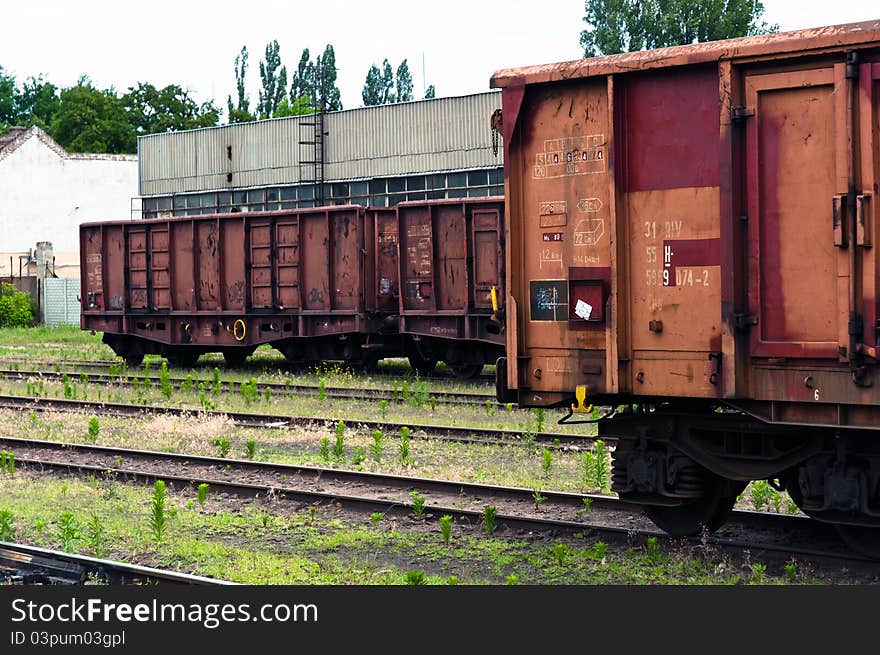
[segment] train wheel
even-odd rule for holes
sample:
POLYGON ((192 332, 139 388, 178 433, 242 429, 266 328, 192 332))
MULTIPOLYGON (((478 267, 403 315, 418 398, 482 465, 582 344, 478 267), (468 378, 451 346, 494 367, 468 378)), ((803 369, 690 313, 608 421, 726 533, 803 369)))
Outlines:
POLYGON ((671 536, 690 536, 700 534, 704 526, 711 532, 717 530, 727 519, 734 506, 739 492, 732 494, 722 478, 712 475, 712 481, 703 497, 691 503, 675 506, 660 506, 646 505, 643 509, 652 522, 671 536))
POLYGON ((410 354, 408 358, 411 368, 421 375, 430 375, 434 370, 438 360, 436 359, 427 359, 417 354, 410 354))
POLYGON ((473 379, 479 376, 483 369, 483 364, 447 364, 457 378, 463 380, 468 380, 473 379))
POLYGON ((860 526, 837 524, 835 527, 843 541, 853 550, 871 559, 880 559, 880 527, 860 526))
POLYGON ((144 358, 144 354, 140 352, 136 352, 130 351, 122 355, 126 365, 130 367, 135 367, 140 366, 143 362, 144 358))

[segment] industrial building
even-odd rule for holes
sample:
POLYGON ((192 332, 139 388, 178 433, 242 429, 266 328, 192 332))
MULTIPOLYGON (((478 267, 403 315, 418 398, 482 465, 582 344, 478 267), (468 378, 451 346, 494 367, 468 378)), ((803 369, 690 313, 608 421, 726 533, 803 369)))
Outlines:
POLYGON ((490 127, 490 117, 500 106, 500 92, 494 92, 368 107, 323 114, 276 119, 140 137, 138 141, 139 188, 144 218, 238 211, 260 211, 353 203, 365 206, 389 206, 408 200, 490 196, 503 194, 503 151, 490 127))

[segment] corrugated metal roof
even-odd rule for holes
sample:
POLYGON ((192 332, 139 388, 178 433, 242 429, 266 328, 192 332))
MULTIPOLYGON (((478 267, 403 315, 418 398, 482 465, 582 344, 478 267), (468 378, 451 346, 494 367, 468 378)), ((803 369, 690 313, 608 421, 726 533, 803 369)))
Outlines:
MULTIPOLYGON (((485 93, 362 108, 330 113, 325 116, 325 182, 498 166, 503 164, 500 150, 497 157, 492 153, 490 117, 501 104, 499 91, 485 93)), ((310 115, 139 137, 138 141, 140 165, 139 176, 140 192, 143 196, 296 183, 310 176, 311 170, 300 167, 300 158, 309 159, 308 146, 301 146, 300 141, 309 139, 314 131, 304 124, 314 120, 310 115)))
POLYGON ((492 76, 491 86, 499 88, 514 84, 531 84, 602 75, 631 72, 649 69, 705 63, 727 59, 818 52, 828 48, 855 47, 880 40, 880 20, 862 22, 709 42, 597 57, 565 62, 499 70, 492 76))

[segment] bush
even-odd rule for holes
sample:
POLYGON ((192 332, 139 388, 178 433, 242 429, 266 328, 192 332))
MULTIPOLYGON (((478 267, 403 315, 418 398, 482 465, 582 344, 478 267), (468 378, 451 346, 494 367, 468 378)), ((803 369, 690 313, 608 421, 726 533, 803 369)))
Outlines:
POLYGON ((33 319, 33 311, 30 297, 27 293, 18 291, 13 285, 4 282, 0 284, 0 327, 28 327, 33 319))

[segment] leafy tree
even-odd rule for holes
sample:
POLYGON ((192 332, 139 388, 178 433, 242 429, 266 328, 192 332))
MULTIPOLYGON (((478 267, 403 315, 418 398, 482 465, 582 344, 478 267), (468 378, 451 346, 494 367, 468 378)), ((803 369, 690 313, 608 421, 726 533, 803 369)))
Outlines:
POLYGON ((14 76, 5 72, 4 68, 0 65, 0 133, 4 132, 6 126, 16 125, 18 115, 17 110, 16 87, 16 81, 14 76))
POLYGON ((291 106, 294 106, 299 99, 303 97, 309 98, 315 82, 315 67, 310 58, 310 51, 306 47, 302 52, 300 60, 296 70, 292 76, 292 81, 289 96, 291 106))
POLYGON ((161 89, 144 82, 139 82, 137 87, 130 87, 128 92, 121 99, 131 124, 138 135, 193 129, 217 125, 219 120, 219 109, 210 101, 199 104, 190 97, 188 91, 183 90, 179 85, 169 85, 161 89))
POLYGON ((383 62, 382 70, 374 64, 372 64, 367 74, 364 87, 362 91, 362 98, 365 106, 382 105, 396 102, 396 97, 394 92, 395 84, 391 65, 386 58, 383 62))
POLYGON ((60 96, 61 103, 53 118, 49 128, 50 135, 66 149, 75 152, 112 153, 134 153, 136 149, 136 131, 129 121, 124 105, 113 89, 101 90, 95 89, 88 77, 81 77, 76 86, 62 90, 60 96))
POLYGON ((769 25, 760 19, 765 10, 761 0, 586 0, 584 22, 589 27, 581 32, 580 41, 586 57, 716 40, 778 31, 778 25, 769 25))
POLYGON ((383 91, 382 73, 376 65, 372 64, 366 76, 365 83, 362 92, 362 98, 364 106, 372 106, 382 104, 381 98, 383 91))
POLYGON ((274 117, 285 117, 309 114, 314 111, 309 100, 306 96, 300 96, 292 105, 287 98, 283 99, 276 108, 274 113, 274 117))
POLYGON ((61 101, 57 87, 53 84, 44 80, 42 74, 36 77, 32 76, 23 84, 16 100, 18 117, 18 122, 28 125, 37 125, 44 129, 50 125, 55 114, 60 107, 61 101))
POLYGON ((405 58, 398 67, 396 73, 396 102, 405 102, 413 100, 413 87, 412 76, 408 67, 407 61, 405 58))
POLYGON ((341 94, 337 84, 337 74, 334 49, 332 45, 328 44, 322 54, 311 61, 309 48, 303 50, 297 70, 293 75, 289 96, 291 107, 295 106, 299 99, 305 97, 310 105, 314 102, 316 106, 322 107, 324 111, 337 111, 342 109, 341 94))
POLYGON ((235 74, 237 93, 237 104, 233 104, 232 97, 228 95, 227 104, 229 123, 246 122, 256 120, 255 116, 249 111, 250 102, 245 89, 245 79, 247 68, 247 64, 248 54, 246 46, 243 46, 239 54, 235 59, 235 74))
POLYGON ((428 86, 425 92, 424 99, 434 99, 436 96, 436 92, 435 87, 433 84, 428 86))
POLYGON ((320 85, 322 92, 322 101, 326 111, 338 111, 342 109, 341 94, 337 84, 337 73, 335 59, 335 52, 332 45, 328 44, 318 62, 319 74, 324 75, 320 85))
POLYGON ((287 71, 286 66, 282 66, 279 51, 279 45, 276 39, 265 47, 265 59, 259 63, 259 67, 262 87, 259 93, 259 100, 256 114, 262 119, 273 118, 277 107, 286 94, 287 88, 287 71))

